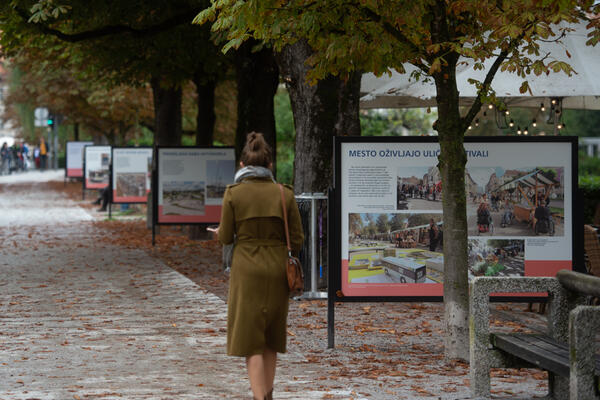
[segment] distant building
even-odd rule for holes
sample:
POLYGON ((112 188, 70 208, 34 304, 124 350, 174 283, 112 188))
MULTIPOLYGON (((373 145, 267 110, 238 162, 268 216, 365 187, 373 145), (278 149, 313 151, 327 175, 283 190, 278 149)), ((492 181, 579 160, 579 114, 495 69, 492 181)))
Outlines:
POLYGON ((466 172, 465 177, 465 192, 470 195, 472 196, 477 194, 478 193, 477 184, 473 179, 468 172, 466 172))
POLYGON ((501 186, 503 182, 496 176, 496 173, 492 173, 488 182, 485 187, 486 194, 487 193, 491 193, 497 189, 501 186))
POLYGON ((440 181, 441 183, 441 175, 439 169, 436 167, 430 167, 428 170, 427 175, 426 173, 423 177, 423 184, 426 185, 437 185, 440 181))
POLYGON ((412 177, 398 177, 398 184, 400 188, 403 185, 419 185, 421 182, 422 181, 418 178, 414 176, 410 176, 412 177))

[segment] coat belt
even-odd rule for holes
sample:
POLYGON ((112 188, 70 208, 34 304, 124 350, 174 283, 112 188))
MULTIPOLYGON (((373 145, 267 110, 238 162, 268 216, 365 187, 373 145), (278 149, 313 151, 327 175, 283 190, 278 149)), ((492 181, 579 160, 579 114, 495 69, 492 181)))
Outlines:
POLYGON ((274 247, 282 246, 286 246, 286 243, 280 240, 272 239, 239 239, 236 241, 236 245, 245 245, 247 244, 255 246, 274 247))

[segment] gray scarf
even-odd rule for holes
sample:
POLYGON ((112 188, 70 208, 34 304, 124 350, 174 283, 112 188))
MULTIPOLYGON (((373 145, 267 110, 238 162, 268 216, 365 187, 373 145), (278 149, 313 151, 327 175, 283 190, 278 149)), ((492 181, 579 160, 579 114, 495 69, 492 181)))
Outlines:
POLYGON ((258 166, 245 166, 236 172, 234 179, 234 182, 237 183, 241 182, 243 179, 251 177, 264 178, 269 178, 275 183, 271 170, 267 168, 258 166))

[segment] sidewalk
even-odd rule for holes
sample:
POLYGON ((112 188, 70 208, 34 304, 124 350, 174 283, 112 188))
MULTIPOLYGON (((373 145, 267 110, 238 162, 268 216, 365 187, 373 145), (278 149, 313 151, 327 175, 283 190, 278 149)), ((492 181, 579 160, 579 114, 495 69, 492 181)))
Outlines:
MULTIPOLYGON (((0 182, 0 394, 0 400, 25 399, 251 399, 243 359, 225 356, 226 320, 226 277, 219 272, 219 253, 215 247, 205 247, 174 238, 158 237, 165 244, 152 250, 147 245, 149 235, 142 222, 102 222, 105 216, 59 192, 63 183, 25 182, 26 173, 18 183, 0 182)), ((326 350, 326 307, 324 301, 294 302, 290 306, 289 352, 280 358, 274 398, 282 399, 468 399, 468 365, 443 361, 442 304, 379 303, 340 304, 336 309, 336 350, 326 350)), ((546 394, 544 373, 522 370, 496 374, 492 384, 496 398, 534 398, 546 394)))

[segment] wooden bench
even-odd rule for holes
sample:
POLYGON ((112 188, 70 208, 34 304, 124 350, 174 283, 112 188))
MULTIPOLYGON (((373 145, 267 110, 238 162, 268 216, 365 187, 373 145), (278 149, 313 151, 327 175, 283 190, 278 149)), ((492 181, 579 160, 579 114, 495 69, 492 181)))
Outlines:
POLYGON ((475 398, 490 398, 490 368, 539 368, 548 371, 549 397, 556 399, 600 399, 599 377, 600 373, 600 358, 596 354, 595 336, 600 330, 600 307, 580 305, 587 296, 594 296, 600 292, 600 278, 565 270, 558 273, 556 278, 548 277, 521 277, 517 278, 499 277, 479 277, 474 279, 471 286, 470 335, 471 389, 475 398), (489 298, 492 293, 544 293, 548 293, 548 330, 546 334, 534 333, 489 333, 489 298))

